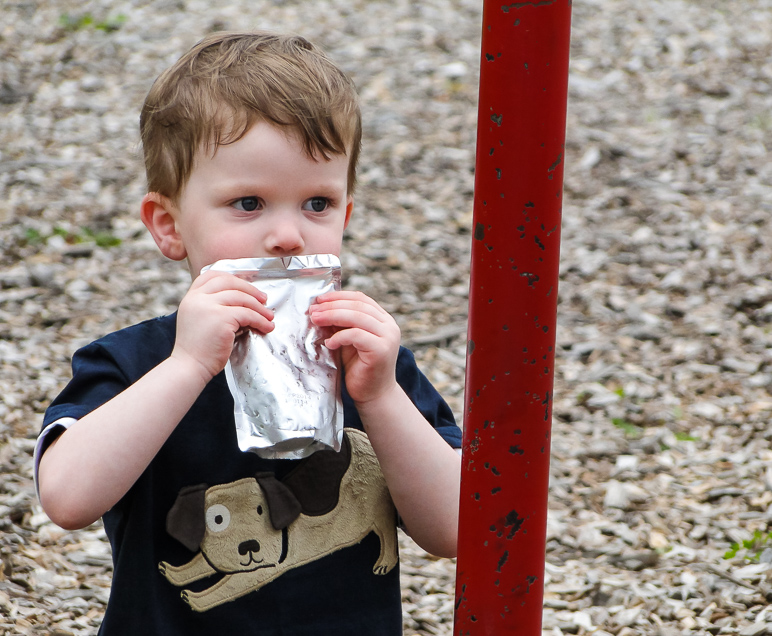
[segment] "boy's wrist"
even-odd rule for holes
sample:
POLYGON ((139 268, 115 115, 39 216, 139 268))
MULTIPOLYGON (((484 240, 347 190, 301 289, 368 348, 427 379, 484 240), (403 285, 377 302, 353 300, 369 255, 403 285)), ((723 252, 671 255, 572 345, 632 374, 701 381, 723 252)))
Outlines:
POLYGON ((368 415, 375 415, 383 413, 388 410, 394 408, 399 404, 400 397, 405 396, 404 392, 396 381, 374 397, 363 401, 353 400, 354 404, 361 418, 365 421, 368 415))
POLYGON ((185 385, 189 382, 200 391, 207 385, 216 374, 212 373, 201 363, 188 353, 179 351, 176 348, 165 362, 172 368, 172 371, 181 384, 185 385))

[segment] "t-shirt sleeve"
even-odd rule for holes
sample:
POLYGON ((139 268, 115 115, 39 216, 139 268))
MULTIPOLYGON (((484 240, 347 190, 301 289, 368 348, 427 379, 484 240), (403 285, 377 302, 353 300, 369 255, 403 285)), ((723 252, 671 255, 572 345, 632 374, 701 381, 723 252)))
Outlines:
POLYGON ((428 379, 420 370, 411 351, 403 347, 400 351, 397 362, 397 378, 398 382, 422 414, 444 439, 454 448, 460 448, 462 441, 461 430, 457 424, 451 409, 428 379))
POLYGON ((72 379, 60 394, 49 406, 44 416, 43 429, 62 418, 80 419, 120 393, 170 355, 174 341, 174 327, 177 315, 173 315, 152 319, 108 335, 76 351, 72 361, 72 379))
POLYGON ((41 458, 47 449, 65 430, 79 419, 91 412, 123 391, 130 384, 115 361, 103 347, 95 342, 75 352, 72 363, 73 378, 45 412, 42 428, 35 447, 34 458, 34 482, 38 493, 38 470, 41 458))
MULTIPOLYGON (((413 352, 401 346, 397 361, 396 370, 397 381, 423 416, 447 442, 452 448, 461 448, 462 442, 462 433, 456 422, 451 409, 425 375, 421 372, 416 363, 413 352)), ((343 394, 343 400, 346 426, 353 426, 361 429, 362 425, 354 404, 346 392, 344 381, 343 394)))
POLYGON ((43 429, 55 421, 67 418, 80 419, 120 393, 131 384, 114 359, 103 346, 97 343, 93 343, 75 352, 72 363, 73 374, 72 379, 46 410, 43 422, 43 429))

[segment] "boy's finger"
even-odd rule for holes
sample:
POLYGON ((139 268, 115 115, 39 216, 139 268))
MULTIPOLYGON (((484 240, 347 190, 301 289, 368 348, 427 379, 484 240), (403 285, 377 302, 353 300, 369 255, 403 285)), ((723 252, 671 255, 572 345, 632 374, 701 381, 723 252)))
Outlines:
POLYGON ((209 271, 197 278, 191 288, 196 288, 205 293, 212 293, 229 289, 234 289, 239 290, 252 296, 264 303, 267 299, 267 295, 250 283, 240 278, 229 273, 209 271))
POLYGON ((346 346, 353 346, 358 352, 363 353, 370 352, 374 353, 381 348, 378 346, 380 338, 372 333, 361 329, 349 329, 337 332, 325 341, 325 346, 332 350, 346 346))
POLYGON ((275 323, 259 313, 252 311, 245 307, 234 308, 233 316, 241 327, 240 331, 246 328, 250 328, 262 333, 268 333, 275 328, 275 323))
POLYGON ((234 307, 243 306, 261 314, 263 316, 270 320, 274 319, 274 314, 273 310, 267 307, 252 295, 247 294, 240 290, 228 289, 210 295, 219 305, 234 307))
POLYGON ((356 291, 341 291, 335 291, 327 292, 317 297, 315 301, 316 304, 324 304, 343 301, 358 302, 372 307, 384 313, 387 313, 377 302, 362 292, 356 291))
POLYGON ((388 324, 377 317, 367 313, 344 308, 327 310, 315 312, 311 314, 311 321, 318 326, 333 326, 348 329, 358 328, 380 336, 388 334, 388 324))
POLYGON ((263 315, 266 319, 271 320, 275 317, 273 310, 267 307, 257 298, 252 294, 246 293, 244 290, 227 287, 223 289, 215 291, 211 290, 199 290, 187 296, 183 301, 181 307, 185 306, 198 307, 204 310, 207 306, 212 307, 218 306, 225 307, 237 307, 242 306, 263 315))
POLYGON ((355 312, 371 316, 382 322, 390 322, 393 318, 379 306, 357 300, 333 300, 317 304, 311 305, 309 312, 312 316, 319 314, 327 314, 333 312, 346 311, 355 312))

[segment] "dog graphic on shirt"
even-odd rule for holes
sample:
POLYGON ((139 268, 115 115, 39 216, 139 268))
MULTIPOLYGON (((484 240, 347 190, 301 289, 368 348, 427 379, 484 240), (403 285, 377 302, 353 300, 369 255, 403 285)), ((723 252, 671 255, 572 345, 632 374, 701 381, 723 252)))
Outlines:
POLYGON ((259 473, 254 477, 212 487, 202 485, 182 489, 167 518, 167 531, 192 551, 200 550, 192 560, 178 567, 162 561, 158 567, 169 582, 179 588, 216 574, 225 574, 221 580, 200 592, 183 590, 181 595, 194 611, 202 612, 260 589, 287 571, 359 542, 373 530, 380 539, 380 554, 373 566, 374 575, 387 574, 397 563, 396 512, 375 454, 365 433, 355 429, 345 428, 341 452, 323 450, 299 461, 298 466, 280 482, 272 473, 259 473))

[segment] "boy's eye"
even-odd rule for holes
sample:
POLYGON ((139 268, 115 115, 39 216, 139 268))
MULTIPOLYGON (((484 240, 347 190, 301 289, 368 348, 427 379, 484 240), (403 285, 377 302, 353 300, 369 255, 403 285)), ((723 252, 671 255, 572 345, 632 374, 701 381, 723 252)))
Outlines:
POLYGON ((315 197, 308 200, 304 205, 304 209, 309 210, 315 212, 322 212, 326 210, 329 206, 330 202, 327 198, 323 197, 315 197))
POLYGON ((256 210, 260 205, 260 200, 256 197, 251 196, 241 198, 234 201, 232 205, 237 209, 241 211, 251 212, 256 210))

